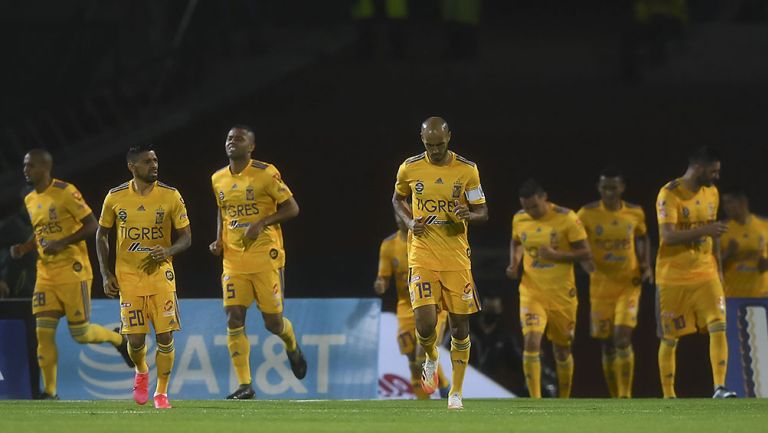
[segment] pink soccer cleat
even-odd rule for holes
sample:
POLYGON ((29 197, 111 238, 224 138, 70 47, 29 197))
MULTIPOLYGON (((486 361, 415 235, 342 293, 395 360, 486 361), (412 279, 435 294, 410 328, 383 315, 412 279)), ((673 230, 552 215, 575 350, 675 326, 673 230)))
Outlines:
POLYGON ((169 409, 173 407, 171 405, 166 394, 156 394, 154 397, 154 407, 157 409, 169 409))
POLYGON ((146 404, 148 400, 148 391, 149 373, 138 373, 138 371, 135 375, 133 393, 134 400, 137 404, 142 405, 146 404))

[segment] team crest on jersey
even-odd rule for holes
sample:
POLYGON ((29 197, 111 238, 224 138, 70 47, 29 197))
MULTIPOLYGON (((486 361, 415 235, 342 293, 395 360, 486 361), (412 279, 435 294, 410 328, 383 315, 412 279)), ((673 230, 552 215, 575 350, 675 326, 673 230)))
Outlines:
POLYGON ((82 269, 83 268, 81 263, 76 261, 77 262, 74 262, 72 267, 75 272, 80 272, 82 269))
POLYGON ((219 191, 218 194, 220 200, 223 201, 225 197, 223 191, 219 191))
POLYGON ((117 212, 118 219, 119 219, 124 223, 126 222, 127 218, 127 211, 124 209, 119 209, 118 214, 117 212))
POLYGON ((602 236, 604 232, 604 229, 602 225, 599 224, 595 226, 595 232, 597 236, 602 236))
POLYGON ((170 270, 166 270, 165 273, 165 275, 168 281, 173 281, 174 279, 174 275, 172 271, 170 270))
POLYGON ((56 220, 57 218, 57 213, 56 208, 52 205, 49 209, 49 220, 56 220))
POLYGON ((521 238, 521 242, 525 242, 527 238, 527 234, 524 232, 522 232, 520 238, 521 238))
POLYGON ((461 195, 462 185, 461 181, 457 180, 453 185, 452 196, 453 199, 459 199, 461 195))
POLYGON ((279 254, 278 250, 273 248, 269 252, 270 257, 273 259, 277 259, 277 258, 279 254))
POLYGON ((682 213, 683 217, 688 218, 690 214, 690 210, 686 207, 683 207, 682 209, 682 213))
POLYGON ((422 194, 424 190, 424 184, 421 180, 417 180, 417 181, 415 184, 414 188, 417 194, 422 194))
POLYGON ((156 217, 155 224, 162 224, 164 219, 165 212, 161 207, 156 210, 156 217))
POLYGON ((255 198, 254 189, 249 185, 246 190, 246 200, 252 201, 256 199, 255 198))

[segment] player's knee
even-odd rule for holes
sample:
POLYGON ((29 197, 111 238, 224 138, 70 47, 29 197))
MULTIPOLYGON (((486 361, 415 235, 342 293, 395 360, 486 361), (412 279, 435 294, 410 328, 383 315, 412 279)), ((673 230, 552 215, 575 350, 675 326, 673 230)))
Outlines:
POLYGON ((557 343, 559 344, 553 344, 553 352, 554 356, 557 361, 566 361, 571 354, 571 345, 569 344, 557 343))
POLYGON ((428 337, 435 333, 435 324, 425 323, 417 323, 416 326, 419 336, 424 337, 428 337))
POLYGON ((233 329, 239 328, 244 326, 245 317, 245 313, 239 309, 227 309, 227 324, 228 328, 233 329))
POLYGON ((161 333, 156 335, 156 341, 160 344, 167 345, 171 343, 173 339, 172 338, 172 333, 168 332, 164 333, 161 333))
POLYGON ((671 348, 675 348, 677 345, 677 339, 666 338, 662 338, 660 344, 671 348))
POLYGON ((621 350, 626 349, 631 345, 631 339, 629 336, 623 335, 618 335, 614 337, 613 344, 616 348, 621 350))
POLYGON ((282 333, 283 329, 283 322, 282 317, 277 318, 275 317, 266 318, 265 316, 264 322, 265 328, 271 333, 276 335, 282 333))
POLYGON ((609 339, 607 339, 602 341, 602 350, 603 354, 607 355, 611 355, 615 354, 616 350, 616 346, 614 341, 609 339))
POLYGON ((540 352, 541 340, 541 334, 532 332, 524 335, 524 350, 530 352, 540 352))
POLYGON ((141 348, 145 343, 145 336, 142 334, 129 334, 125 337, 127 337, 129 343, 132 348, 141 348))

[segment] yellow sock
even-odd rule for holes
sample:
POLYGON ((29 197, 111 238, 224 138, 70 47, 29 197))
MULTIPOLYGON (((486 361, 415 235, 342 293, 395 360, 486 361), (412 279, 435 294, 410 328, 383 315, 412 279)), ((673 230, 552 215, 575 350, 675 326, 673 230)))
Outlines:
POLYGON ((227 328, 227 344, 231 360, 237 376, 240 385, 251 384, 251 376, 249 360, 250 348, 250 344, 246 335, 244 327, 234 328, 227 328))
POLYGON ((677 340, 662 339, 660 343, 658 355, 658 360, 661 384, 664 398, 672 398, 676 397, 674 387, 676 364, 676 348, 677 340))
POLYGON ((568 358, 563 361, 556 360, 556 368, 559 390, 559 398, 569 398, 571 393, 572 383, 574 368, 573 356, 569 354, 568 358))
POLYGON ((471 343, 469 335, 465 338, 460 340, 453 337, 451 339, 451 352, 452 372, 452 379, 451 388, 448 394, 457 394, 462 395, 462 389, 465 372, 469 360, 471 343))
POLYGON ((168 385, 172 371, 175 357, 174 341, 172 340, 166 345, 158 342, 155 361, 157 370, 157 385, 155 394, 167 394, 168 385))
POLYGON ((603 351, 602 356, 602 365, 604 377, 606 381, 609 391, 611 398, 618 398, 617 384, 616 363, 616 354, 603 351))
POLYGON ((417 358, 417 359, 413 361, 409 361, 409 368, 411 373, 411 377, 410 381, 413 392, 417 399, 422 400, 428 399, 431 397, 425 393, 422 388, 420 383, 422 367, 422 363, 424 362, 425 358, 422 357, 421 359, 417 358))
POLYGON ((709 324, 708 328, 710 339, 710 358, 713 378, 713 382, 716 387, 725 385, 727 367, 728 349, 726 334, 726 324, 723 322, 709 324))
POLYGON ((437 334, 433 331, 431 335, 426 338, 420 335, 417 328, 416 333, 417 340, 419 344, 424 350, 428 359, 433 361, 439 359, 439 353, 436 346, 437 334))
POLYGON ((286 350, 288 352, 294 352, 297 348, 297 343, 295 335, 292 324, 288 319, 284 317, 283 320, 283 331, 278 336, 282 339, 285 344, 286 350))
POLYGON ((58 319, 49 317, 41 317, 36 319, 36 333, 38 341, 37 354, 38 364, 41 370, 44 392, 50 395, 56 395, 57 387, 57 348, 55 340, 55 335, 58 319))
POLYGON ((146 361, 146 357, 147 349, 146 344, 143 344, 139 347, 135 348, 131 346, 129 341, 128 348, 129 356, 134 363, 136 372, 141 373, 147 373, 149 369, 146 361))
POLYGON ((529 392, 531 398, 541 398, 541 361, 539 352, 532 352, 524 351, 523 358, 523 366, 526 382, 529 392))
POLYGON ((108 342, 115 346, 119 346, 122 342, 122 336, 116 332, 107 329, 102 326, 86 322, 75 325, 69 325, 70 333, 75 341, 81 344, 92 344, 108 342))
POLYGON ((634 353, 631 345, 623 349, 617 347, 616 366, 617 390, 619 398, 631 398, 631 394, 633 381, 634 365, 634 353))

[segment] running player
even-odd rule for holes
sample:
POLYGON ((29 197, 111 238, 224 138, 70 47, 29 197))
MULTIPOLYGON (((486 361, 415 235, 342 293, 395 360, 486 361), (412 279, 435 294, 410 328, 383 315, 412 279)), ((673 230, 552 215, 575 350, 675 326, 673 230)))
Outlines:
POLYGON ((55 334, 59 319, 66 314, 70 334, 77 343, 84 344, 94 344, 108 342, 116 347, 129 366, 134 367, 127 353, 127 340, 116 332, 90 322, 90 303, 92 272, 85 239, 94 234, 97 228, 97 222, 90 208, 74 185, 51 177, 53 159, 49 152, 39 149, 32 149, 25 155, 23 171, 26 181, 35 188, 25 197, 25 203, 34 231, 28 242, 11 246, 11 257, 18 258, 36 249, 38 254, 37 271, 32 307, 36 319, 37 353, 44 389, 39 398, 57 400, 57 350, 55 334))
POLYGON ((132 146, 127 153, 127 165, 133 176, 132 180, 110 190, 105 198, 97 232, 97 252, 103 279, 104 292, 110 297, 120 296, 121 333, 128 336, 129 354, 136 366, 133 395, 136 402, 142 405, 148 401, 149 370, 146 361, 145 337, 152 322, 155 332, 157 347, 155 363, 157 368, 157 384, 153 400, 156 409, 171 409, 167 393, 175 356, 173 332, 180 330, 179 308, 176 293, 176 276, 172 263, 172 258, 191 246, 191 232, 186 207, 178 190, 158 181, 158 159, 151 145, 132 146), (114 275, 109 269, 109 233, 116 224, 116 262, 114 275), (176 240, 171 242, 173 228, 176 240))
POLYGON ((285 255, 280 224, 299 215, 299 206, 274 165, 250 158, 255 146, 254 132, 248 126, 238 125, 229 130, 225 144, 225 150, 230 163, 212 175, 212 185, 219 209, 217 216, 217 239, 208 246, 214 256, 223 255, 222 285, 224 306, 227 317, 228 348, 240 386, 226 398, 231 399, 251 399, 256 395, 252 386, 249 359, 250 347, 245 328, 245 320, 248 307, 255 301, 262 315, 266 329, 279 337, 285 344, 287 356, 294 374, 299 379, 304 379, 307 369, 307 364, 299 345, 291 322, 283 316, 284 277, 285 255))
POLYGON ((691 154, 687 170, 683 176, 669 182, 660 190, 656 203, 660 237, 656 266, 658 334, 661 339, 658 356, 660 375, 664 398, 675 398, 674 382, 676 366, 675 359, 678 338, 706 328, 710 337, 710 358, 714 387, 714 398, 736 397, 735 393, 725 388, 728 352, 726 336, 726 325, 724 296, 719 264, 719 239, 728 229, 727 224, 716 221, 719 202, 719 195, 714 183, 718 180, 721 166, 719 155, 709 147, 703 147, 691 154))
POLYGON ((723 191, 723 206, 727 219, 728 231, 721 237, 721 246, 726 298, 735 297, 758 298, 768 297, 768 256, 768 220, 750 212, 748 198, 745 192, 738 188, 731 188, 723 191))
POLYGON ((462 409, 462 385, 470 351, 469 317, 480 309, 477 292, 471 273, 470 249, 467 237, 467 225, 487 221, 488 214, 476 164, 447 149, 452 135, 447 123, 440 117, 430 117, 421 125, 421 136, 426 152, 407 159, 399 167, 392 201, 396 214, 406 222, 411 239, 408 257, 409 267, 409 291, 415 317, 417 342, 424 348, 426 355, 422 373, 422 389, 430 395, 438 388, 437 314, 440 309, 446 309, 449 313, 451 333, 452 386, 449 392, 448 409, 462 409))
MULTIPOLYGON (((426 354, 416 342, 416 330, 415 321, 408 290, 408 256, 407 252, 408 234, 408 228, 399 216, 395 215, 398 231, 383 240, 380 247, 378 274, 374 284, 374 291, 379 295, 383 295, 390 286, 390 280, 394 278, 397 297, 397 312, 398 326, 397 339, 401 354, 405 355, 409 361, 409 368, 411 372, 411 385, 414 393, 418 399, 430 399, 429 395, 422 391, 420 384, 421 367, 426 358, 426 354)), ((443 372, 442 366, 438 365, 439 387, 441 398, 447 398, 450 384, 443 372)), ((448 315, 447 311, 443 310, 438 314, 437 329, 438 341, 443 339, 448 315)))
POLYGON ((523 367, 531 398, 541 398, 541 365, 540 361, 541 341, 544 331, 553 344, 560 398, 569 398, 571 390, 574 366, 571 350, 575 329, 577 305, 576 289, 573 268, 574 262, 581 262, 587 271, 593 271, 593 264, 585 230, 574 212, 549 202, 545 191, 536 181, 529 179, 519 188, 519 197, 522 208, 513 218, 510 246, 510 263, 506 271, 510 279, 519 279, 519 266, 523 260, 524 270, 519 288, 520 298, 520 317, 524 340, 523 367))
POLYGON ((608 168, 601 173, 597 186, 601 200, 586 205, 579 210, 578 215, 587 233, 596 268, 590 277, 591 335, 602 341, 602 362, 604 375, 612 397, 630 398, 634 368, 634 354, 631 341, 633 330, 637 324, 638 304, 642 282, 652 283, 653 275, 650 263, 650 241, 647 234, 644 212, 640 206, 623 201, 622 196, 625 190, 624 177, 617 171, 608 168))

